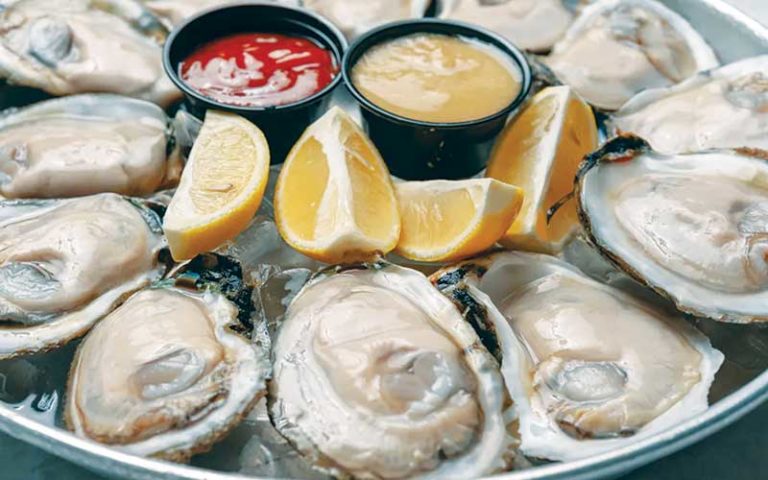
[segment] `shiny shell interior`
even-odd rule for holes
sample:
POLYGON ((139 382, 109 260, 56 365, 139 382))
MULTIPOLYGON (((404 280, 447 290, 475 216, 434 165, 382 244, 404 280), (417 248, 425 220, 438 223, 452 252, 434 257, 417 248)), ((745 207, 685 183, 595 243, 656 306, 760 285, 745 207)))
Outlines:
POLYGON ((569 84, 586 100, 597 108, 608 110, 616 110, 637 93, 646 89, 670 86, 691 77, 700 71, 716 67, 719 63, 712 49, 684 18, 655 0, 599 0, 586 7, 552 51, 543 61, 563 83, 569 84))
POLYGON ((336 476, 350 475, 360 478, 442 478, 446 475, 472 478, 502 470, 513 454, 504 414, 506 396, 497 365, 455 307, 435 290, 422 273, 392 265, 385 264, 348 268, 320 275, 306 286, 291 303, 273 346, 274 375, 270 385, 270 413, 276 428, 319 467, 336 476))
POLYGON ((197 292, 179 288, 159 287, 138 292, 101 321, 80 346, 74 359, 68 387, 67 420, 76 434, 109 444, 129 453, 180 460, 205 450, 238 423, 264 394, 270 369, 268 359, 250 345, 250 339, 230 329, 238 322, 239 308, 220 293, 212 291, 197 292))
POLYGON ((174 156, 168 160, 169 141, 168 120, 162 109, 151 103, 117 95, 74 95, 73 96, 50 100, 7 113, 0 121, 0 195, 7 198, 44 198, 73 197, 108 192, 137 196, 148 195, 176 180, 179 166, 174 164, 174 156))
POLYGON ((658 151, 665 153, 677 153, 694 152, 714 148, 751 148, 768 149, 768 92, 768 56, 759 56, 746 59, 700 74, 672 87, 644 91, 631 99, 612 117, 612 125, 617 131, 635 134, 645 139, 658 151))
POLYGON ((644 140, 629 136, 615 139, 593 154, 585 163, 579 178, 577 194, 584 225, 593 242, 618 266, 637 279, 670 299, 683 311, 724 321, 742 323, 767 321, 768 289, 768 185, 768 154, 758 151, 715 150, 692 154, 665 155, 654 152, 644 140))
POLYGON ((681 315, 640 301, 619 290, 594 281, 569 264, 547 255, 505 252, 478 259, 435 275, 435 281, 450 296, 493 337, 502 358, 502 372, 516 407, 520 423, 521 449, 526 455, 554 460, 574 460, 609 451, 649 436, 706 410, 708 393, 715 375, 723 361, 723 355, 711 347, 708 338, 685 322, 681 315), (456 276, 463 279, 457 283, 451 282, 456 276))
POLYGON ((161 233, 159 220, 155 213, 124 198, 111 193, 68 200, 0 201, 0 312, 4 320, 0 328, 0 359, 55 347, 83 334, 125 297, 159 278, 166 269, 157 258, 165 243, 161 233))

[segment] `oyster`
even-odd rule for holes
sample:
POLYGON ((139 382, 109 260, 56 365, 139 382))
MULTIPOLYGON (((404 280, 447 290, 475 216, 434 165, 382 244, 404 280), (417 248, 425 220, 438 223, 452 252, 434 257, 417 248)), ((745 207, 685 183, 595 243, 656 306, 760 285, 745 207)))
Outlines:
POLYGON ((673 87, 649 90, 636 95, 611 117, 613 126, 620 131, 633 133, 646 139, 658 151, 665 153, 679 153, 700 151, 712 148, 737 148, 744 147, 768 149, 768 54, 743 60, 700 74, 673 87))
POLYGON ((468 317, 502 357, 502 372, 519 416, 521 451, 530 456, 555 460, 573 460, 609 451, 654 434, 706 410, 709 387, 724 358, 704 335, 684 321, 679 314, 643 303, 623 292, 590 279, 574 267, 553 257, 537 254, 503 252, 465 263, 433 276, 440 289, 462 306, 468 317))
POLYGON ((348 37, 353 38, 377 26, 393 21, 411 18, 418 18, 424 15, 431 2, 430 0, 368 0, 364 2, 357 0, 301 0, 301 5, 326 17, 342 30, 348 37))
POLYGON ((564 38, 555 45, 551 54, 542 60, 561 81, 572 86, 579 94, 596 107, 607 110, 616 110, 634 95, 645 89, 671 86, 688 78, 700 71, 716 67, 719 61, 710 47, 685 19, 655 0, 600 0, 585 8, 569 29, 564 38))
POLYGON ((753 150, 715 150, 694 154, 665 155, 654 152, 644 140, 630 135, 616 138, 588 157, 579 172, 576 191, 583 226, 594 244, 618 267, 671 300, 684 312, 728 322, 768 322, 768 159, 768 152, 753 150))
POLYGON ((112 193, 69 200, 43 201, 0 201, 0 359, 53 348, 85 333, 97 321, 126 296, 161 276, 165 268, 158 262, 158 254, 165 244, 160 227, 160 221, 155 212, 112 193))
POLYGON ((129 195, 149 195, 165 185, 175 183, 181 167, 172 160, 165 160, 169 143, 168 120, 162 109, 151 103, 120 96, 104 95, 80 95, 45 101, 8 114, 0 120, 0 194, 7 198, 38 198, 69 197, 111 192, 129 195))
POLYGON ((89 92, 105 92, 122 94, 150 100, 166 106, 179 97, 180 93, 165 76, 161 62, 161 44, 167 32, 158 20, 133 0, 3 0, 0 5, 0 76, 12 84, 37 88, 57 96, 89 92))
POLYGON ((171 283, 165 282, 136 293, 101 321, 88 335, 77 350, 71 368, 65 411, 67 424, 77 435, 115 446, 127 453, 183 461, 193 454, 206 450, 239 422, 266 392, 266 380, 270 371, 268 355, 254 347, 247 336, 248 326, 239 319, 251 313, 250 292, 243 287, 238 270, 223 273, 220 279, 228 290, 222 291, 219 283, 197 276, 191 282, 183 278, 171 283), (247 293, 241 295, 237 288, 245 289, 247 293))
POLYGON ((574 18, 574 12, 566 0, 443 0, 440 17, 474 23, 499 33, 521 48, 535 52, 548 51, 564 35, 574 18))
POLYGON ((388 264, 377 264, 368 266, 336 268, 313 278, 291 303, 275 340, 273 351, 274 376, 269 389, 270 414, 277 429, 319 468, 329 474, 359 478, 473 478, 501 469, 514 457, 503 410, 507 396, 496 364, 454 305, 435 290, 420 272, 388 264))
MULTIPOLYGON (((170 27, 180 24, 187 18, 204 10, 236 3, 236 0, 138 0, 150 11, 161 19, 170 27)), ((267 0, 272 2, 296 6, 300 5, 300 0, 267 0)))

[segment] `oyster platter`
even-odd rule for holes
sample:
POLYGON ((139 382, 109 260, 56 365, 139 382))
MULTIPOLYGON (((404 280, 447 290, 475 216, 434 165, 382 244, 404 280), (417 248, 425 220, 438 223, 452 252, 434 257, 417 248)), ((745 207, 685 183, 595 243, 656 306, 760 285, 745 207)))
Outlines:
POLYGON ((100 473, 121 478, 468 479, 500 475, 504 478, 600 478, 624 472, 693 442, 734 420, 768 397, 768 31, 718 0, 326 0, 239 2, 216 0, 0 0, 0 398, 0 430, 100 473))

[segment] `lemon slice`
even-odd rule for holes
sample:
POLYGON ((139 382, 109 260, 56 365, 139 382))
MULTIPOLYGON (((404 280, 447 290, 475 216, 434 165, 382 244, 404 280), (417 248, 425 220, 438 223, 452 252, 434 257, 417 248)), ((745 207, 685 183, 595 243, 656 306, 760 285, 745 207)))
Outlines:
POLYGON ((203 125, 181 177, 179 186, 172 199, 166 213, 163 226, 173 258, 178 261, 189 259, 200 253, 212 250, 241 233, 246 228, 260 206, 268 178, 270 159, 268 144, 262 132, 253 124, 237 115, 213 111, 208 111, 203 125))
POLYGON ((582 100, 576 96, 568 86, 559 86, 545 89, 536 95, 531 102, 511 124, 502 133, 494 148, 486 176, 521 187, 525 192, 525 199, 520 214, 500 242, 511 248, 556 253, 577 229, 579 225, 575 201, 568 201, 547 221, 547 211, 571 192, 578 167, 584 156, 598 148, 598 136, 595 118, 591 108, 582 100))
POLYGON ((402 233, 396 250, 398 254, 408 259, 431 262, 456 260, 474 255, 493 246, 511 225, 519 211, 523 201, 522 189, 491 179, 475 179, 460 181, 447 181, 407 182, 395 184, 402 217, 402 233))
POLYGON ((308 256, 329 263, 340 263, 373 259, 378 254, 384 254, 395 248, 400 232, 400 219, 394 190, 389 173, 378 151, 358 125, 340 108, 334 107, 308 128, 288 155, 278 180, 275 193, 275 218, 279 232, 289 245, 308 256))

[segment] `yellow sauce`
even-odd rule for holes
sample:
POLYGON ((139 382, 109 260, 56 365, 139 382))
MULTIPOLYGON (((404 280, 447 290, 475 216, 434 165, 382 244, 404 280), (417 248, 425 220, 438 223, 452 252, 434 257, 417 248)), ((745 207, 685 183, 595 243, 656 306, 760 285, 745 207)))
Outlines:
POLYGON ((475 120, 495 114, 510 104, 520 92, 522 75, 516 64, 499 49, 489 44, 460 37, 437 34, 415 34, 387 42, 373 47, 362 56, 352 70, 352 81, 357 90, 370 101, 383 109, 406 118, 428 122, 451 123, 475 120))

